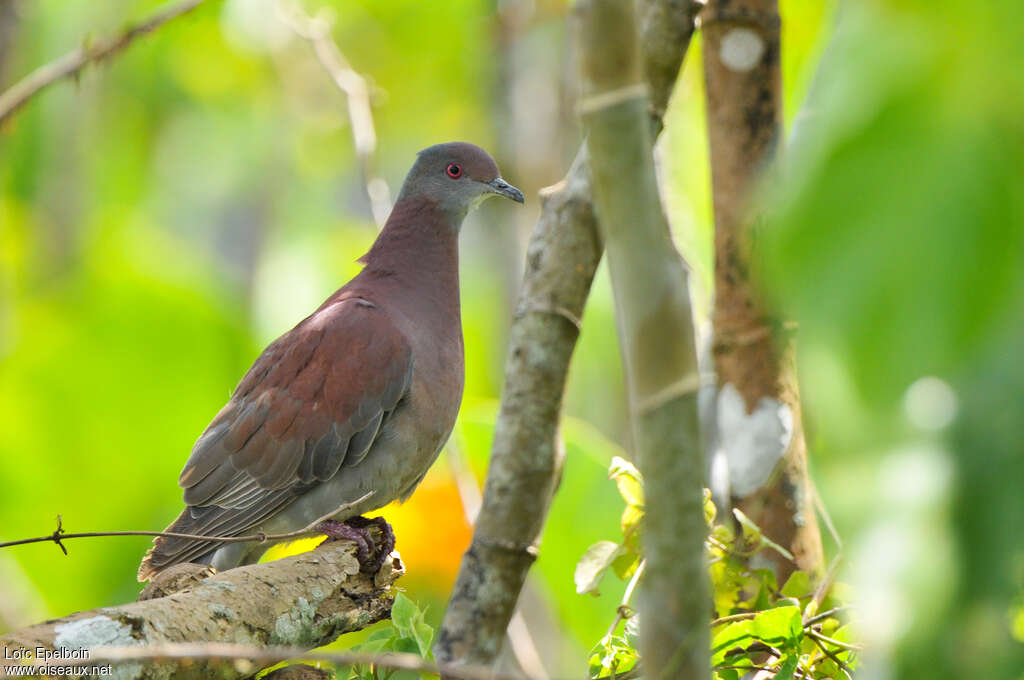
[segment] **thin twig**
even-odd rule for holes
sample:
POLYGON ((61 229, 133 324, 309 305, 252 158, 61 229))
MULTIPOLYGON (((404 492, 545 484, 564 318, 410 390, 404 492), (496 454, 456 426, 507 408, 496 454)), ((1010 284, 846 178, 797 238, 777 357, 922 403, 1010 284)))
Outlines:
POLYGON ((823 620, 833 616, 839 612, 853 608, 853 605, 843 605, 828 610, 814 616, 803 623, 804 629, 823 620))
POLYGON ((317 58, 346 98, 348 113, 356 155, 358 159, 365 191, 369 200, 373 218, 379 228, 383 226, 391 210, 390 191, 386 182, 376 174, 375 159, 377 141, 370 102, 369 88, 365 79, 353 69, 331 36, 331 23, 322 10, 314 17, 306 15, 298 3, 287 0, 278 0, 276 5, 279 18, 297 35, 311 44, 317 58))
POLYGON ((824 654, 834 662, 849 680, 852 680, 852 669, 828 648, 823 641, 814 636, 810 636, 812 640, 824 654))
POLYGON ((808 619, 816 615, 818 608, 831 587, 838 571, 838 567, 842 556, 841 550, 833 559, 826 573, 816 588, 812 598, 804 610, 804 618, 808 619))
POLYGON ((810 480, 811 488, 814 498, 814 504, 825 525, 836 544, 839 551, 841 552, 843 548, 843 543, 829 513, 819 492, 817 486, 813 480, 810 480))
POLYGON ((618 607, 616 616, 603 639, 601 644, 606 644, 610 639, 621 620, 631 617, 632 613, 626 614, 630 608, 629 604, 633 594, 646 567, 646 560, 642 560, 638 565, 631 579, 628 583, 618 607))
POLYGON ((61 515, 57 515, 57 529, 50 535, 0 543, 0 548, 42 542, 53 541, 67 556, 67 550, 61 541, 78 538, 129 536, 143 536, 177 538, 223 543, 229 543, 255 541, 259 542, 276 541, 299 537, 314 531, 320 524, 341 512, 360 503, 370 497, 375 492, 369 492, 359 499, 341 506, 301 529, 283 534, 267 534, 263 532, 242 536, 211 536, 171 532, 149 531, 120 531, 65 533, 63 528, 61 515))
POLYGON ((727 623, 753 618, 760 612, 756 611, 746 612, 729 615, 712 620, 709 626, 713 627, 727 623))
POLYGON ((810 637, 831 644, 847 651, 862 651, 862 646, 856 644, 844 642, 824 635, 823 634, 812 629, 808 629, 804 631, 810 637))
POLYGON ((0 123, 2 123, 37 93, 61 79, 78 75, 88 64, 101 62, 129 46, 135 39, 152 32, 168 22, 190 12, 207 0, 184 0, 164 5, 148 19, 138 24, 127 27, 116 34, 94 41, 83 41, 83 45, 60 58, 36 69, 0 95, 0 123))
MULTIPOLYGON (((526 680, 524 676, 499 673, 487 667, 464 664, 437 664, 411 653, 395 653, 371 654, 348 652, 310 652, 300 647, 260 647, 223 643, 171 643, 142 647, 95 647, 90 650, 89 666, 99 662, 116 662, 134 660, 158 661, 199 659, 232 661, 243 660, 268 665, 286 660, 322 661, 340 665, 369 665, 398 670, 409 670, 424 673, 443 674, 447 677, 463 680, 526 680)), ((48 666, 38 665, 33 670, 40 671, 48 666)))
MULTIPOLYGON (((750 611, 729 615, 712 620, 710 625, 713 627, 727 623, 754 618, 760 611, 750 611)), ((809 619, 802 624, 805 629, 814 624, 825 619, 833 616, 838 612, 852 608, 852 605, 845 605, 836 607, 821 613, 809 619)))
POLYGON ((761 671, 771 672, 773 673, 778 671, 778 668, 773 668, 765 666, 753 665, 744 666, 728 665, 715 665, 712 670, 731 670, 754 671, 754 670, 761 671))

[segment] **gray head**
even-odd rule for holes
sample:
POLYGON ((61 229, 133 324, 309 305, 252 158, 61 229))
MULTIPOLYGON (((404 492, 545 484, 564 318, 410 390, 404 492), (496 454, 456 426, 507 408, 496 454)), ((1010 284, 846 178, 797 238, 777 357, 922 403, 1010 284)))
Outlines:
POLYGON ((404 200, 422 196, 432 198, 458 225, 467 213, 488 197, 495 195, 502 196, 524 204, 524 196, 520 191, 503 180, 495 162, 487 152, 475 145, 463 142, 450 142, 429 147, 419 152, 415 163, 404 181, 398 200, 404 200))

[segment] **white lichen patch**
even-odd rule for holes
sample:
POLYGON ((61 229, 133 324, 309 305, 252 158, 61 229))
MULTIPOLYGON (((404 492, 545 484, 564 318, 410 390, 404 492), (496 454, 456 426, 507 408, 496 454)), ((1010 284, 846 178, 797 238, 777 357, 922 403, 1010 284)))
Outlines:
POLYGON ((793 430, 793 415, 787 405, 769 397, 763 397, 753 412, 748 414, 744 400, 736 388, 731 383, 725 385, 719 392, 717 403, 717 442, 728 463, 728 477, 731 495, 742 498, 755 492, 768 481, 791 441, 793 430))
POLYGON ((293 607, 275 620, 275 628, 269 639, 270 645, 301 645, 305 643, 314 641, 313 624, 316 612, 315 606, 303 597, 299 597, 293 607))
POLYGON ((765 42, 759 34, 750 28, 742 27, 730 29, 721 39, 719 55, 722 62, 731 70, 743 72, 751 70, 759 62, 765 51, 765 42))
POLYGON ((99 646, 122 646, 139 644, 132 636, 130 627, 106 616, 97 616, 78 620, 55 626, 55 634, 54 645, 59 648, 76 649, 86 649, 99 646))
MULTIPOLYGON (((97 647, 135 646, 142 643, 133 637, 131 627, 107 616, 101 615, 89 618, 77 620, 55 626, 54 647, 58 649, 91 649, 97 647)), ((126 663, 114 665, 111 677, 125 680, 141 677, 142 663, 126 663)))

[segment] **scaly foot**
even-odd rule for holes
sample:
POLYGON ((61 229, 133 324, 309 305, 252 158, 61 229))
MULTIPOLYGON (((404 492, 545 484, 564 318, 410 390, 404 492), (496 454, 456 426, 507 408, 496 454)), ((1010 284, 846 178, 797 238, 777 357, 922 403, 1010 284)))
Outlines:
POLYGON ((364 573, 376 573, 393 550, 395 545, 395 538, 393 530, 383 517, 366 518, 358 516, 341 522, 333 520, 326 520, 317 527, 317 531, 324 533, 328 536, 327 540, 338 539, 349 540, 355 543, 357 547, 357 558, 364 573), (377 527, 380 532, 380 545, 378 546, 371 535, 369 530, 371 526, 377 527))
POLYGON ((396 539, 392 527, 382 516, 367 518, 359 516, 346 520, 349 525, 364 531, 371 526, 376 526, 380 532, 380 543, 368 573, 376 573, 382 566, 384 562, 394 549, 396 544, 396 539))

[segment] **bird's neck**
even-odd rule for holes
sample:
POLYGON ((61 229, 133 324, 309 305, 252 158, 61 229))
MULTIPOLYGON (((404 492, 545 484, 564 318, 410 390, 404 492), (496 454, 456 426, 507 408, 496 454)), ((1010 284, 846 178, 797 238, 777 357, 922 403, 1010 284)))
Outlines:
POLYGON ((439 311, 459 316, 458 241, 459 226, 431 199, 424 197, 399 200, 370 250, 361 260, 366 266, 361 276, 390 282, 397 291, 415 289, 415 293, 407 296, 417 304, 430 306, 439 311))

